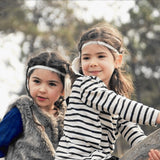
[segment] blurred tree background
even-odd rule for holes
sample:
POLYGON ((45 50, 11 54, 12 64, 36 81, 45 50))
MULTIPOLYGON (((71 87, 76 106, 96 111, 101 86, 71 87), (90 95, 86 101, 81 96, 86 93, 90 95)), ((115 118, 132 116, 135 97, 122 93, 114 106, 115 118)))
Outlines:
MULTIPOLYGON (((84 8, 80 8, 73 0, 35 0, 32 6, 28 5, 30 0, 8 0, 0 0, 0 36, 6 36, 10 34, 21 35, 22 39, 20 43, 20 53, 19 61, 25 64, 29 56, 43 49, 50 49, 58 50, 70 59, 70 63, 76 55, 77 57, 77 43, 80 37, 81 33, 97 23, 105 22, 106 20, 102 18, 100 19, 93 19, 93 21, 88 23, 83 20, 76 17, 74 11, 78 9, 83 12, 84 8)), ((122 23, 121 20, 110 22, 114 25, 121 31, 124 36, 124 41, 130 53, 131 53, 126 60, 128 64, 127 70, 132 75, 135 86, 135 94, 133 98, 138 101, 150 106, 156 106, 157 109, 160 109, 160 43, 160 0, 135 0, 136 7, 129 9, 130 21, 126 23, 122 23)), ((130 147, 120 138, 117 144, 115 155, 116 154, 120 155, 130 147)), ((147 135, 157 128, 147 127, 142 126, 142 127, 147 135)), ((23 86, 20 94, 25 93, 25 89, 23 86)))

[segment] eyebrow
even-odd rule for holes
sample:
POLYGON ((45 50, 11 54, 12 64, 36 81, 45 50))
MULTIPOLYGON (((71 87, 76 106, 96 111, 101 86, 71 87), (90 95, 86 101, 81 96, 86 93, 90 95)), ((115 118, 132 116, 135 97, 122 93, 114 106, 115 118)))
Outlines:
MULTIPOLYGON (((48 80, 48 82, 57 83, 58 85, 59 81, 55 80, 48 80)), ((33 77, 31 78, 41 80, 39 77, 33 77)))
MULTIPOLYGON (((106 52, 102 51, 100 52, 95 53, 99 55, 100 54, 108 54, 106 52)), ((91 54, 89 53, 86 53, 82 54, 82 56, 87 56, 91 54)))

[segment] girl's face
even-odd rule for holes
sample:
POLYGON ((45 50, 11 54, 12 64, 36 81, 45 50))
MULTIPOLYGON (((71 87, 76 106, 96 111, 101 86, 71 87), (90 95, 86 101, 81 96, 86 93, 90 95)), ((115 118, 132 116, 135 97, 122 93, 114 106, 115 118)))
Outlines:
POLYGON ((99 77, 108 87, 109 82, 115 68, 120 66, 122 60, 122 56, 121 55, 117 55, 115 60, 112 54, 109 50, 109 49, 104 46, 96 44, 91 44, 86 46, 82 49, 81 58, 81 64, 82 70, 84 75, 91 76, 95 76, 99 77))
POLYGON ((29 88, 30 94, 35 102, 41 109, 46 111, 48 112, 54 108, 54 103, 59 99, 60 95, 63 95, 63 85, 57 73, 52 72, 48 70, 42 69, 35 69, 28 80, 29 86, 29 88))

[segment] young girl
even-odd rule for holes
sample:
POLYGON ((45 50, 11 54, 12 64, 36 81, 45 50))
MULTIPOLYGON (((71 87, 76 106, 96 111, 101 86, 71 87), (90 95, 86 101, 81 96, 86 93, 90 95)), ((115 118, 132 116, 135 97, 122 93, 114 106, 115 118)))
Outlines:
POLYGON ((132 83, 127 78, 121 70, 122 58, 125 52, 125 50, 120 33, 115 29, 109 25, 104 27, 98 27, 91 29, 82 35, 78 46, 79 56, 73 62, 73 71, 77 74, 82 75, 73 83, 72 92, 69 98, 69 102, 64 122, 64 134, 59 143, 56 153, 56 160, 68 159, 77 160, 98 160, 119 159, 111 156, 119 133, 133 146, 144 139, 146 137, 143 132, 136 123, 155 126, 160 123, 160 113, 159 111, 127 98, 132 90, 132 83))
POLYGON ((26 75, 26 86, 29 96, 22 96, 16 100, 16 102, 10 105, 7 113, 3 119, 0 124, 0 157, 5 157, 9 160, 31 160, 35 159, 42 160, 49 160, 54 159, 55 154, 55 150, 59 141, 59 140, 63 133, 63 118, 65 109, 63 104, 63 100, 64 90, 67 86, 65 86, 65 82, 70 80, 68 79, 69 69, 69 64, 57 54, 53 52, 52 53, 44 52, 30 59, 27 66, 26 75))

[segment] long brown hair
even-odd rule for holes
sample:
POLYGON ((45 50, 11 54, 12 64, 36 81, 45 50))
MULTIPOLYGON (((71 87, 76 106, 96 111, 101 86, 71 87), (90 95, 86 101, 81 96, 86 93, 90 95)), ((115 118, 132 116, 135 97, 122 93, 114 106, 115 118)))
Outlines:
MULTIPOLYGON (((97 40, 100 41, 107 43, 114 47, 114 48, 118 50, 119 53, 124 54, 128 54, 128 52, 126 48, 124 47, 123 40, 121 33, 115 28, 112 26, 108 24, 104 24, 106 25, 97 26, 93 28, 90 29, 83 34, 82 35, 78 44, 78 48, 80 55, 83 44, 89 41, 97 40)), ((133 83, 130 77, 126 73, 123 67, 120 68, 115 68, 109 83, 109 88, 114 91, 118 94, 128 97, 130 97, 134 90, 133 87, 133 83)), ((115 57, 115 53, 111 50, 110 50, 113 55, 114 59, 115 57)))
MULTIPOLYGON (((33 57, 30 57, 30 58, 27 64, 26 75, 26 89, 29 96, 30 96, 30 92, 28 88, 28 78, 30 77, 34 70, 28 73, 29 69, 34 66, 38 65, 47 66, 55 69, 64 74, 64 75, 62 75, 57 73, 63 85, 63 88, 65 88, 65 77, 63 76, 67 74, 72 75, 72 71, 70 67, 70 65, 58 52, 54 51, 50 52, 46 51, 43 52, 42 52, 33 57)), ((55 102, 55 105, 59 108, 63 107, 62 104, 64 97, 61 96, 57 102, 55 102)))

